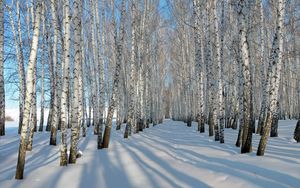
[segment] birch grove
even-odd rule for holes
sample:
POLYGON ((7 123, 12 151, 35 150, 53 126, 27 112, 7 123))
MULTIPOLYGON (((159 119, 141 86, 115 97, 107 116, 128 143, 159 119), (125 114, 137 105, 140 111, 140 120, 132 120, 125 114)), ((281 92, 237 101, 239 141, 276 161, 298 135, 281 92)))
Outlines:
MULTIPOLYGON (((88 137, 95 139, 97 152, 106 152, 100 149, 109 148, 110 140, 115 136, 121 135, 126 140, 135 139, 135 134, 147 134, 148 129, 162 123, 166 119, 182 121, 191 132, 196 124, 196 132, 207 135, 216 142, 224 145, 229 139, 233 139, 242 154, 254 151, 259 157, 267 153, 268 140, 281 134, 278 130, 280 120, 300 118, 300 55, 299 2, 282 0, 267 1, 227 0, 214 1, 194 0, 130 0, 100 0, 34 1, 30 0, 0 1, 0 135, 5 136, 5 108, 12 101, 17 102, 20 143, 15 179, 23 179, 26 153, 35 150, 36 134, 44 134, 49 131, 49 144, 60 153, 60 166, 66 166, 70 163, 75 163, 81 155, 81 143, 88 137), (237 134, 235 138, 227 138, 225 133, 231 129, 237 134), (252 137, 260 137, 260 143, 252 143, 252 137), (159 11, 167 6, 168 11, 159 11)), ((299 141, 299 122, 292 137, 299 141)))

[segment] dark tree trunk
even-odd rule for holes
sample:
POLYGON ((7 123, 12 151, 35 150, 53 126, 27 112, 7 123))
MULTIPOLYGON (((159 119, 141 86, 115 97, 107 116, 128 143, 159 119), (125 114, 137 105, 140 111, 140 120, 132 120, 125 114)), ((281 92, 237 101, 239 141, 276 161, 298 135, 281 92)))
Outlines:
POLYGON ((300 120, 298 120, 294 133, 294 138, 297 142, 298 144, 300 141, 300 120))
POLYGON ((191 127, 192 125, 192 118, 190 117, 189 116, 187 120, 186 124, 187 122, 187 127, 191 127))
POLYGON ((213 118, 212 112, 209 112, 208 122, 209 126, 209 136, 213 136, 214 134, 213 118))
POLYGON ((278 137, 278 128, 279 116, 273 116, 272 122, 271 129, 270 137, 278 137))

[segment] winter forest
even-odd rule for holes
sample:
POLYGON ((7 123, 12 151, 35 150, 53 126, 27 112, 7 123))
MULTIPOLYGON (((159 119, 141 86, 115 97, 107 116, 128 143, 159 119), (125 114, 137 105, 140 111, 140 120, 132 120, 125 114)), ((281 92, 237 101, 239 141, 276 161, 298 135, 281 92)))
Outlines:
POLYGON ((113 187, 164 187, 299 187, 300 183, 300 0, 0 0, 0 188, 10 188, 113 187))

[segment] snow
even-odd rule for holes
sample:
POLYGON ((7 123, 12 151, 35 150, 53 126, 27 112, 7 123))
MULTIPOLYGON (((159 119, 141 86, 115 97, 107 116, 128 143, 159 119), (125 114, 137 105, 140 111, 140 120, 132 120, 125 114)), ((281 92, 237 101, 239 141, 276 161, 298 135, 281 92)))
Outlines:
POLYGON ((196 131, 196 123, 190 128, 186 127, 184 123, 169 120, 165 120, 163 124, 152 127, 132 136, 128 139, 123 139, 124 124, 121 131, 112 130, 112 136, 109 149, 97 150, 97 138, 93 133, 92 127, 89 128, 87 137, 80 140, 79 148, 83 154, 81 158, 77 159, 77 164, 59 167, 59 146, 49 146, 49 133, 35 133, 33 151, 26 154, 25 180, 15 180, 14 175, 16 166, 19 137, 17 133, 17 123, 7 123, 7 135, 0 138, 0 188, 55 188, 68 187, 72 188, 81 187, 93 188, 116 187, 141 187, 145 188, 152 187, 244 187, 300 187, 300 144, 295 143, 292 138, 296 122, 291 120, 280 121, 279 130, 279 137, 269 139, 264 157, 257 157, 255 153, 260 137, 255 134, 253 138, 253 152, 249 154, 240 154, 240 149, 235 146, 237 130, 225 129, 225 145, 215 142, 213 137, 208 137, 208 132, 201 134, 196 131))

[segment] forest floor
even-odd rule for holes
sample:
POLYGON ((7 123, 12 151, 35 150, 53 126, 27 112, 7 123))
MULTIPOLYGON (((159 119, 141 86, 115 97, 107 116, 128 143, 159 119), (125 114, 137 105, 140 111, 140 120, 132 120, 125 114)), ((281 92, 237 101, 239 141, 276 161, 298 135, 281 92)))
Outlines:
POLYGON ((77 160, 77 164, 59 167, 59 146, 49 146, 49 132, 35 133, 33 151, 26 154, 25 176, 23 180, 15 180, 14 176, 16 167, 19 138, 17 133, 16 123, 8 123, 6 136, 0 138, 0 188, 84 188, 102 188, 109 187, 114 188, 141 187, 145 188, 150 187, 193 187, 197 188, 206 187, 250 187, 300 187, 300 146, 291 138, 297 121, 280 121, 279 130, 279 137, 269 139, 264 158, 255 155, 259 139, 258 135, 253 135, 253 152, 249 154, 240 154, 240 148, 234 147, 238 130, 225 129, 225 145, 214 141, 214 137, 208 137, 208 133, 201 134, 196 131, 196 123, 191 127, 186 127, 184 123, 165 119, 164 123, 148 129, 127 139, 123 139, 124 125, 121 131, 112 130, 111 140, 109 149, 96 150, 96 142, 97 138, 93 133, 92 127, 90 127, 86 138, 80 138, 79 149, 83 152, 83 156, 77 160))

